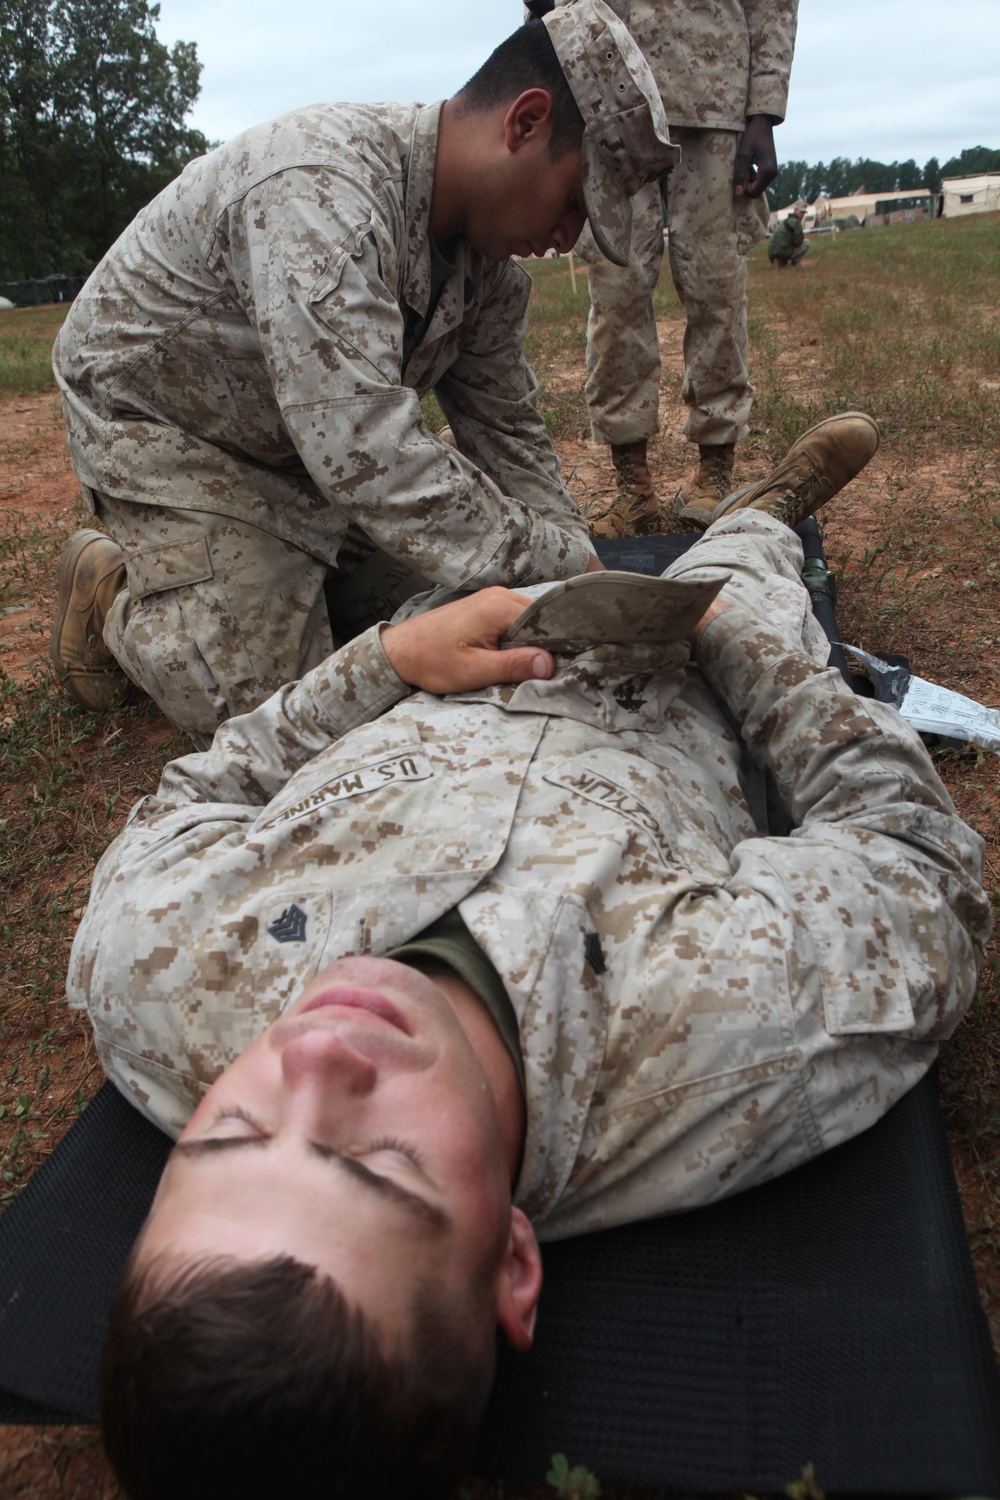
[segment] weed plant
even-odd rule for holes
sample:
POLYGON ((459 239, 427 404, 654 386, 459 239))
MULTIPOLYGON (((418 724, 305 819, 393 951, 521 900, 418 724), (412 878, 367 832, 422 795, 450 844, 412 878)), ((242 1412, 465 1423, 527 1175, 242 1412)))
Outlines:
POLYGON ((52 344, 66 314, 66 306, 43 306, 43 307, 0 311, 0 399, 10 396, 36 394, 55 387, 51 366, 52 344))
POLYGON ((584 395, 586 333, 589 299, 586 266, 575 260, 575 292, 567 258, 561 258, 526 262, 526 266, 534 284, 525 349, 539 384, 538 402, 551 437, 559 440, 589 432, 589 422, 584 395))

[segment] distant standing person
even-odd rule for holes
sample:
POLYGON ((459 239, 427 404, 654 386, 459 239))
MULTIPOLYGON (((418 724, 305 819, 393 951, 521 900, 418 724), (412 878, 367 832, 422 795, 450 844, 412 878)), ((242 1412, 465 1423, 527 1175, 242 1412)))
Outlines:
POLYGON ((770 236, 768 247, 768 256, 770 264, 780 269, 789 265, 798 266, 809 250, 809 242, 805 240, 802 222, 805 214, 807 205, 800 200, 793 205, 790 213, 776 225, 770 236))
POLYGON ((797 0, 612 0, 649 61, 681 159, 662 186, 651 181, 634 199, 631 265, 619 269, 601 256, 585 230, 579 252, 591 262, 586 394, 594 440, 610 444, 618 491, 606 514, 590 518, 593 534, 609 536, 656 531, 662 507, 647 466, 647 441, 658 429, 660 358, 652 300, 662 263, 664 216, 669 228, 669 262, 672 279, 686 316, 682 397, 688 409, 684 435, 699 447, 699 466, 674 497, 674 510, 711 510, 731 489, 735 444, 745 436, 753 398, 747 368, 746 253, 766 233, 767 207, 763 192, 778 172, 772 129, 784 118, 797 19, 797 0))

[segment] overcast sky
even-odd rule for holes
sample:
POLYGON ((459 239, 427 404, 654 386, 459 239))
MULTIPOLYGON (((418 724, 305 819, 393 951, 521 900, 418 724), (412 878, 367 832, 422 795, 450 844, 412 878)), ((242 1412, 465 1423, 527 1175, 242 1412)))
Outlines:
MULTIPOLYGON (((158 33, 164 42, 195 41, 203 67, 201 96, 189 122, 212 139, 225 139, 245 127, 303 104, 324 100, 438 99, 455 92, 521 18, 520 0, 298 0, 239 0, 162 0, 158 33)), ((944 161, 969 145, 1000 147, 1000 0, 800 0, 798 34, 787 120, 777 134, 779 160, 828 161, 835 156, 944 161)))

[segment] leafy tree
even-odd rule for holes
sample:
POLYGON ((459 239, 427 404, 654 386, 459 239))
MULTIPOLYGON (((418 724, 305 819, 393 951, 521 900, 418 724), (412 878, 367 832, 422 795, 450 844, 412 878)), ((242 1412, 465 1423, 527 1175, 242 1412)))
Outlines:
POLYGON ((772 209, 785 207, 802 195, 802 186, 809 168, 805 161, 790 161, 779 165, 778 175, 766 191, 769 204, 772 209))
POLYGON ((54 40, 54 112, 64 141, 70 144, 82 170, 75 180, 74 207, 96 241, 108 246, 145 200, 144 183, 128 166, 137 163, 152 165, 174 157, 193 145, 190 156, 205 148, 204 140, 194 143, 182 123, 198 96, 200 68, 193 43, 178 42, 170 52, 156 37, 154 25, 159 16, 159 4, 148 5, 145 0, 56 0, 53 12, 54 40))
POLYGON ((0 272, 16 278, 39 273, 31 268, 38 264, 42 275, 54 268, 49 251, 57 228, 53 221, 53 197, 58 185, 52 178, 54 133, 49 106, 51 90, 50 39, 48 21, 48 0, 0 0, 0 272))
POLYGON ((834 158, 827 164, 820 162, 812 166, 803 161, 791 161, 780 165, 777 177, 767 191, 770 208, 785 208, 799 196, 811 203, 821 193, 833 198, 848 197, 861 190, 877 194, 895 191, 939 191, 942 176, 947 176, 1000 171, 1000 151, 978 146, 967 149, 941 166, 934 156, 921 169, 914 159, 885 163, 861 157, 852 162, 846 158, 834 158))
POLYGON ((941 170, 942 177, 969 175, 1000 171, 1000 149, 991 149, 980 145, 964 149, 959 156, 947 160, 941 170))
POLYGON ((0 278, 21 279, 59 271, 87 271, 135 214, 192 157, 208 148, 203 136, 183 123, 198 95, 201 68, 194 43, 179 42, 169 49, 155 36, 160 7, 145 0, 0 0, 0 278))
POLYGON ((923 174, 913 158, 899 164, 896 185, 898 190, 920 190, 923 186, 923 174))

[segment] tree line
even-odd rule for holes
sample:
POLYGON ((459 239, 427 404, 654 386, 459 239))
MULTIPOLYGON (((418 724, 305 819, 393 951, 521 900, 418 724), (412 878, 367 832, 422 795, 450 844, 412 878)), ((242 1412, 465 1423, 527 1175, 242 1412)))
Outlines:
POLYGON ((88 272, 134 215, 194 157, 209 148, 204 136, 183 124, 199 93, 201 67, 194 42, 178 42, 169 50, 155 35, 160 6, 143 0, 0 0, 0 281, 88 272))
MULTIPOLYGON (((210 147, 204 136, 184 124, 199 94, 201 67, 194 42, 177 42, 169 49, 155 36, 160 6, 147 0, 0 0, 0 282, 87 273, 142 206, 179 173, 184 164, 210 147)), ((841 198, 864 186, 869 193, 905 189, 938 191, 942 176, 1000 170, 1000 151, 977 145, 941 165, 935 157, 921 167, 913 160, 888 162, 835 157, 828 164, 785 161, 767 194, 771 207, 782 208, 800 196, 811 202, 822 192, 841 198)))
POLYGON ((835 198, 849 196, 863 186, 866 192, 874 193, 909 190, 939 192, 942 178, 1000 171, 1000 150, 975 145, 942 164, 933 156, 921 168, 914 159, 884 163, 861 157, 852 162, 847 158, 833 158, 828 165, 820 162, 812 166, 803 161, 788 161, 780 165, 778 175, 766 192, 771 208, 783 208, 800 197, 811 203, 822 193, 835 198))

